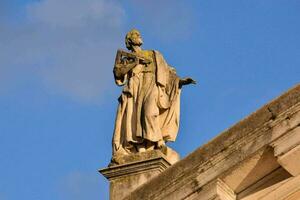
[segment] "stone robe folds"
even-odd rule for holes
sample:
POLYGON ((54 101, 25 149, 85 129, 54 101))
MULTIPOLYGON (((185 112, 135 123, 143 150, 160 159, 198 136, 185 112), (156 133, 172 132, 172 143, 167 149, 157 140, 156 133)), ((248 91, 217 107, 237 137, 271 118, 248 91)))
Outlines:
POLYGON ((113 154, 119 153, 134 152, 134 145, 144 143, 145 141, 156 142, 160 140, 169 141, 175 141, 179 127, 180 101, 180 96, 179 79, 174 68, 170 67, 166 62, 161 54, 157 51, 143 51, 144 55, 152 60, 152 63, 148 66, 139 64, 125 75, 120 77, 115 77, 116 84, 120 86, 124 86, 122 93, 118 100, 119 102, 115 124, 113 140, 113 154))

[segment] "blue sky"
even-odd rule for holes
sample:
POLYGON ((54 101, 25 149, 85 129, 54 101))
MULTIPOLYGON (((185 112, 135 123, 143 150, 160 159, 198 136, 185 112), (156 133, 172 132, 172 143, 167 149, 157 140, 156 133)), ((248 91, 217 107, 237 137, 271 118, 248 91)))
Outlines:
POLYGON ((170 145, 183 157, 283 92, 299 83, 300 67, 300 0, 239 0, 149 1, 131 0, 127 1, 103 0, 0 0, 0 178, 0 200, 77 200, 108 199, 108 183, 96 170, 108 165, 111 155, 111 140, 118 97, 121 89, 114 84, 112 70, 116 48, 124 48, 124 37, 127 31, 134 27, 140 30, 144 39, 144 48, 160 50, 169 64, 175 66, 180 76, 190 76, 199 81, 197 85, 184 88, 182 95, 181 110, 181 125, 177 141, 170 145))

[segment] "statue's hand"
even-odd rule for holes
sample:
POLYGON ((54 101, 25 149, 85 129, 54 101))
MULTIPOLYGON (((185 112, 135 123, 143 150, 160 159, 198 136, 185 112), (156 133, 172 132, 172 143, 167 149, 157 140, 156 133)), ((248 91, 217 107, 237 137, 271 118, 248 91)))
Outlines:
POLYGON ((146 59, 139 59, 140 64, 142 64, 146 65, 151 63, 151 61, 146 59))
POLYGON ((196 84, 196 81, 189 77, 188 78, 184 78, 179 80, 179 87, 182 87, 183 85, 196 84))

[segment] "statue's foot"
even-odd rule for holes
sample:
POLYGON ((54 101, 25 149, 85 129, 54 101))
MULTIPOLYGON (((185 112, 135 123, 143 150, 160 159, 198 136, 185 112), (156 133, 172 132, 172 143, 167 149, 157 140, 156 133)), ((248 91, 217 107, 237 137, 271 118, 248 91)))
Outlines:
POLYGON ((145 144, 143 143, 141 144, 137 144, 136 148, 137 152, 145 152, 146 150, 145 144))
POLYGON ((161 149, 162 148, 167 145, 165 144, 164 140, 159 140, 157 143, 157 148, 161 149))
POLYGON ((146 150, 146 148, 144 147, 139 147, 138 150, 138 152, 145 152, 146 150))

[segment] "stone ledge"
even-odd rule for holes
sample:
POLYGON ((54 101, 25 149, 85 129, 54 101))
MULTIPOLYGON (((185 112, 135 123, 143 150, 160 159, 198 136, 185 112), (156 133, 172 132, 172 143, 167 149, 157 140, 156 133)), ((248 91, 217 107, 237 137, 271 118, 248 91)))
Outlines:
POLYGON ((226 173, 229 170, 254 154, 258 151, 271 146, 272 142, 286 134, 294 127, 299 126, 298 122, 300 109, 300 85, 296 86, 284 94, 267 104, 260 109, 244 119, 206 144, 199 148, 182 160, 166 170, 161 175, 154 178, 140 187, 124 199, 142 199, 146 200, 165 199, 184 199, 191 194, 200 190, 205 185, 226 173), (296 123, 291 124, 283 131, 275 131, 277 125, 283 123, 287 119, 296 123))
POLYGON ((109 180, 114 180, 115 178, 119 178, 123 176, 128 176, 136 174, 143 173, 147 171, 150 171, 154 169, 159 171, 161 172, 168 168, 168 167, 172 165, 163 157, 155 157, 146 160, 128 163, 127 164, 117 165, 102 169, 98 171, 109 180))

